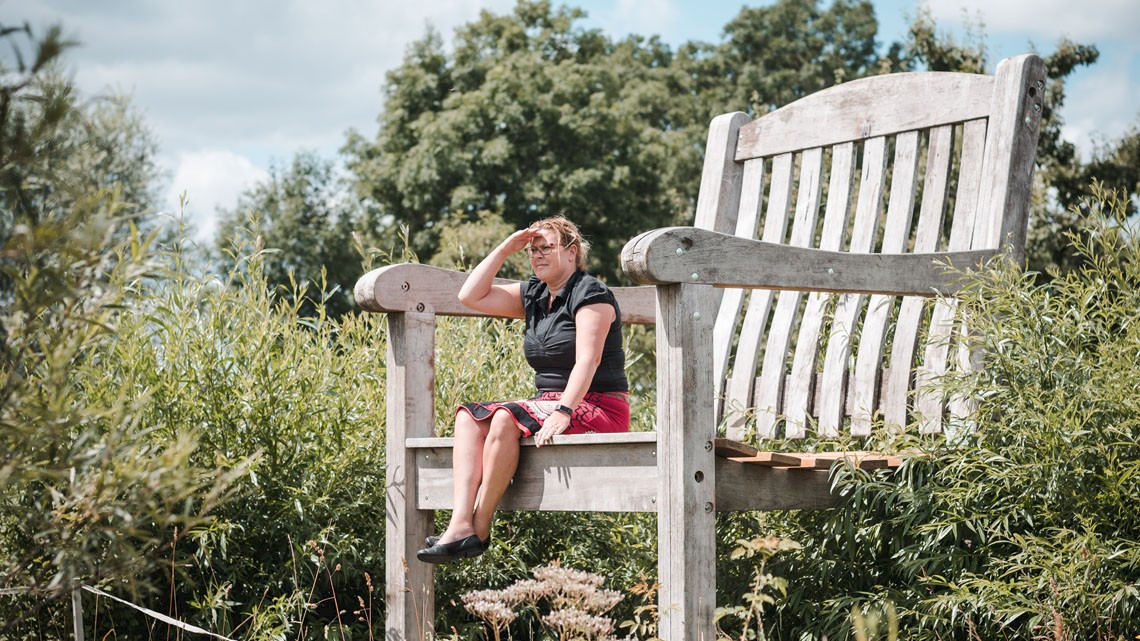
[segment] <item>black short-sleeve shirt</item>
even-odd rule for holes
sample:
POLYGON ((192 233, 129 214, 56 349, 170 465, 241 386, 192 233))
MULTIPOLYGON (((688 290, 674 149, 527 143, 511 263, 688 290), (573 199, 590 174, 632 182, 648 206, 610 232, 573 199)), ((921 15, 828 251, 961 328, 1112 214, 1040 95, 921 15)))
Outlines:
POLYGON ((523 284, 522 296, 525 313, 524 355, 535 372, 535 383, 538 391, 564 391, 575 362, 576 329, 575 316, 578 310, 585 305, 603 303, 613 305, 615 312, 615 319, 609 329, 604 344, 600 363, 588 391, 595 392, 627 391, 628 385, 624 370, 625 361, 622 343, 620 309, 611 290, 599 280, 579 269, 570 279, 548 309, 549 287, 535 276, 523 284))

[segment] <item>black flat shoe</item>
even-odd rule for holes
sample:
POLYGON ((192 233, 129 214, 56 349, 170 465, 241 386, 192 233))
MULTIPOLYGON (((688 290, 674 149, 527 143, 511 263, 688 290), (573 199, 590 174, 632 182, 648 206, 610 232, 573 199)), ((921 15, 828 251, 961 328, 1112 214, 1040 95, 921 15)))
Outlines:
MULTIPOLYGON (((429 548, 436 545, 441 537, 432 535, 425 537, 425 546, 429 548)), ((489 536, 484 542, 484 549, 489 548, 491 537, 489 536)))
POLYGON ((484 553, 489 548, 489 540, 483 541, 475 534, 449 543, 438 543, 417 552, 417 559, 426 563, 446 563, 465 558, 474 558, 484 553))

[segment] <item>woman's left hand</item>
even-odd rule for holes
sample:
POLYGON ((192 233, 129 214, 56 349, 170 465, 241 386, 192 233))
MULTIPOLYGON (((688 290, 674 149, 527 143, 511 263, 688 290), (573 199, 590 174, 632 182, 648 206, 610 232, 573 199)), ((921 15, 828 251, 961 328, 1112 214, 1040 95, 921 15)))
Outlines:
POLYGON ((545 420, 543 426, 535 436, 535 443, 536 447, 540 447, 550 442, 554 436, 561 434, 569 428, 570 424, 570 416, 562 412, 556 411, 550 414, 545 420))

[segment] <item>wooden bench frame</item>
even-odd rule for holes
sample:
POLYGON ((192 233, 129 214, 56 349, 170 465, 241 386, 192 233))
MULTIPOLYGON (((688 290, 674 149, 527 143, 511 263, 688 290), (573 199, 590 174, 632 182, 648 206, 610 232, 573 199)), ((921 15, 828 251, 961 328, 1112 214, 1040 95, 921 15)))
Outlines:
MULTIPOLYGON (((714 515, 718 511, 828 508, 837 505, 824 470, 838 457, 869 467, 900 464, 898 458, 856 453, 804 456, 763 453, 717 438, 726 369, 725 333, 717 310, 739 303, 747 290, 781 290, 917 296, 952 295, 957 284, 943 265, 974 265, 1003 251, 1019 260, 1023 254, 1029 196, 1044 88, 1044 64, 1034 55, 1003 60, 994 76, 918 73, 864 79, 833 87, 753 121, 746 114, 727 114, 712 120, 694 227, 654 229, 631 240, 623 251, 623 269, 635 281, 652 287, 615 288, 625 322, 657 325, 657 432, 559 437, 547 448, 525 447, 511 488, 504 497, 500 509, 655 512, 658 516, 660 638, 670 641, 714 638, 716 580, 714 515), (749 181, 747 157, 790 157, 790 152, 850 141, 866 141, 923 127, 945 127, 965 122, 984 122, 985 151, 977 171, 977 199, 957 205, 968 211, 973 230, 946 251, 911 253, 852 253, 779 244, 736 215, 760 204, 740 187, 749 181)), ((426 639, 435 624, 433 566, 415 561, 413 555, 433 528, 433 510, 451 508, 451 439, 435 437, 434 394, 435 327, 437 315, 480 316, 455 298, 465 274, 423 265, 402 264, 374 270, 358 281, 355 298, 364 310, 388 313, 386 593, 386 639, 426 639)), ((943 403, 913 392, 916 414, 932 406, 923 431, 939 430, 943 403)), ((907 384, 914 381, 909 361, 902 362, 903 409, 905 416, 907 384)), ((897 385, 894 375, 882 385, 897 385)))

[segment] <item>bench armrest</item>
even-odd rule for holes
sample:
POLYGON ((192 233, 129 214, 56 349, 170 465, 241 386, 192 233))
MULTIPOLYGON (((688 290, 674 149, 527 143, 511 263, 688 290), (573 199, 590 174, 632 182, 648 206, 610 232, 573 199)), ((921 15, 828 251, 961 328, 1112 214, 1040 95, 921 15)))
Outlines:
POLYGON ((998 250, 903 254, 861 254, 796 247, 743 238, 693 227, 670 227, 648 231, 630 240, 622 250, 622 268, 633 281, 642 284, 700 283, 722 287, 929 296, 954 294, 960 287, 960 276, 947 267, 969 268, 983 264, 998 254, 998 250))
MULTIPOLYGON (((458 300, 458 293, 468 273, 417 263, 402 263, 372 270, 358 280, 354 289, 355 300, 362 309, 371 312, 429 312, 441 315, 486 317, 490 315, 468 308, 458 300)), ((624 323, 652 324, 656 321, 655 302, 655 289, 651 287, 613 287, 613 291, 620 307, 624 323)), ((496 278, 495 284, 507 285, 521 281, 496 278)))

